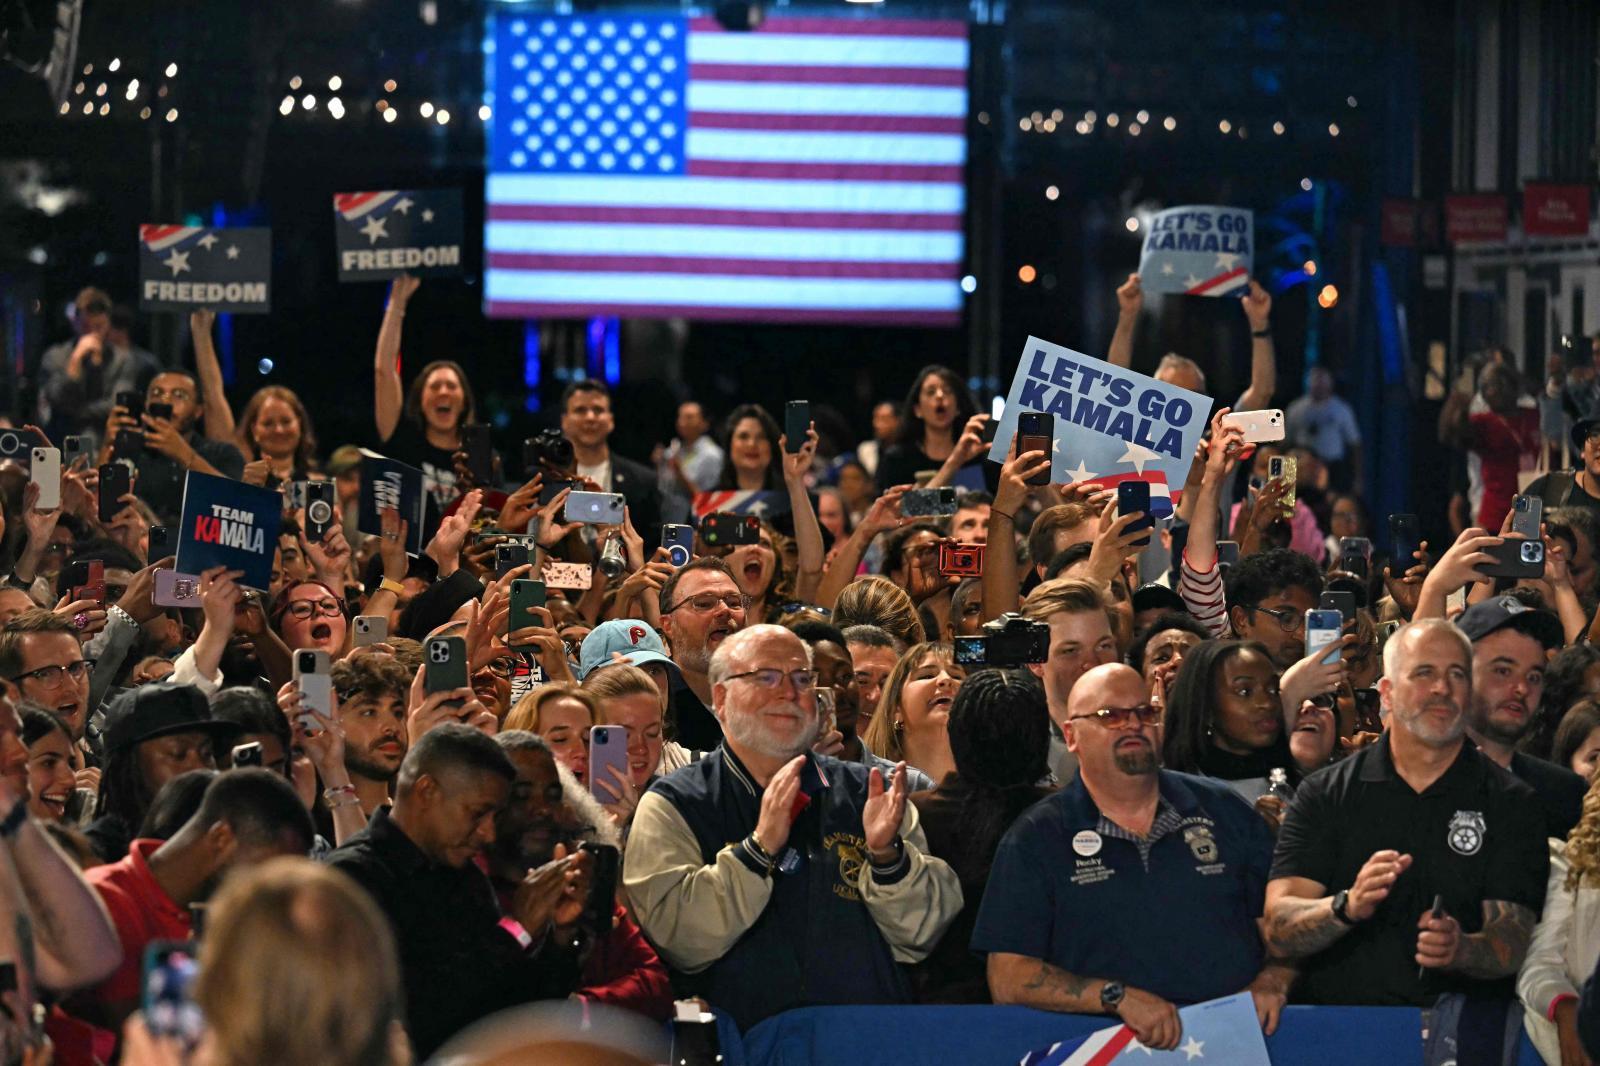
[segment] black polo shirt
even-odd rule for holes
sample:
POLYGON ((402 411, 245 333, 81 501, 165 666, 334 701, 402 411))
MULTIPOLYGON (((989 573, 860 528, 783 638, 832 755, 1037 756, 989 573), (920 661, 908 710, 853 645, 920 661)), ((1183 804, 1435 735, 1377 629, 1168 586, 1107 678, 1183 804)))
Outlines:
POLYGON ((1080 977, 1118 980, 1181 1005, 1234 994, 1249 986, 1265 960, 1256 920, 1261 915, 1272 844, 1265 822, 1224 783, 1163 769, 1159 774, 1160 804, 1149 835, 1141 839, 1105 819, 1080 778, 1023 813, 1002 841, 993 862, 972 937, 974 952, 1003 952, 1041 959, 1080 977))
POLYGON ((1509 769, 1512 775, 1530 786, 1538 799, 1546 821, 1547 836, 1565 840, 1579 821, 1588 785, 1584 779, 1567 768, 1520 751, 1513 753, 1509 769))
POLYGON ((1297 792, 1278 835, 1271 878, 1301 877, 1317 882, 1330 894, 1351 887, 1359 870, 1375 852, 1391 848, 1414 859, 1373 915, 1320 953, 1303 960, 1293 998, 1304 1003, 1428 1006, 1440 993, 1455 991, 1510 996, 1511 978, 1488 983, 1434 971, 1419 981, 1415 958, 1419 919, 1441 893, 1445 910, 1470 934, 1481 930, 1483 901, 1496 900, 1522 904, 1538 914, 1545 896, 1548 860, 1543 811, 1531 788, 1494 763, 1466 739, 1450 768, 1421 794, 1415 792, 1395 771, 1387 732, 1378 742, 1307 778, 1297 792))

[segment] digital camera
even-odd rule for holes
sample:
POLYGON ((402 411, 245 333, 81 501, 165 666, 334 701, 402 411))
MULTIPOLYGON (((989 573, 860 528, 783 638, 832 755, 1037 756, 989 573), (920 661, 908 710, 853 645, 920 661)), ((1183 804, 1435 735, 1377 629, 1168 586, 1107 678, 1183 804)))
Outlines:
POLYGON ((954 657, 957 664, 965 666, 996 667, 1015 666, 1046 661, 1048 651, 1050 630, 1048 624, 1027 619, 1016 613, 1007 613, 983 625, 983 634, 972 636, 958 636, 954 638, 954 657))
POLYGON ((939 546, 939 573, 944 576, 981 577, 983 572, 985 545, 947 541, 942 541, 939 546))
POLYGON ((529 474, 546 467, 569 472, 575 465, 575 455, 572 443, 563 436, 559 430, 551 428, 543 430, 535 436, 524 440, 524 463, 529 474))

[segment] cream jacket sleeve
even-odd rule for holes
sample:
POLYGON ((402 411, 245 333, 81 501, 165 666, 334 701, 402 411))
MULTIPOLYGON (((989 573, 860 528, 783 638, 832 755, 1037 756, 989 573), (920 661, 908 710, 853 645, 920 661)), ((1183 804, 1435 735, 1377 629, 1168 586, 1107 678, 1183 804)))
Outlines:
POLYGON ((915 805, 907 803, 900 831, 908 867, 902 875, 880 882, 875 879, 869 863, 863 863, 858 886, 862 899, 899 962, 914 963, 928 957, 963 906, 963 898, 957 874, 945 861, 929 854, 915 805))
POLYGON ((623 882, 640 926, 672 967, 690 973, 701 971, 726 954, 760 917, 772 895, 771 879, 755 871, 736 856, 736 842, 723 847, 709 866, 702 862, 700 846, 692 830, 672 803, 656 792, 647 792, 640 800, 633 819, 623 870, 623 882))
POLYGON ((1566 957, 1568 943, 1573 934, 1572 923, 1575 894, 1567 890, 1565 884, 1569 868, 1566 860, 1564 842, 1551 838, 1550 843, 1550 867, 1544 908, 1517 979, 1517 996, 1530 1010, 1547 1017, 1552 1002, 1559 995, 1579 995, 1568 975, 1566 957))

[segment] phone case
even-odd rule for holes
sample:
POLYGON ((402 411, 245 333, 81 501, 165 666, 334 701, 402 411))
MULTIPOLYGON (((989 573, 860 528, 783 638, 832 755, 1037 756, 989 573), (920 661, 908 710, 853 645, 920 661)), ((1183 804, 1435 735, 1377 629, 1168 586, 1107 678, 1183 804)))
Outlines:
POLYGON ((547 601, 546 586, 541 580, 517 579, 512 582, 507 627, 507 633, 532 626, 538 626, 544 624, 540 617, 532 613, 532 608, 544 607, 547 601))
POLYGON ((786 444, 785 451, 792 454, 798 453, 807 440, 811 421, 810 401, 789 401, 786 406, 784 431, 786 444))
POLYGON ((199 578, 193 575, 183 574, 169 568, 154 571, 153 580, 154 588, 152 600, 155 605, 166 607, 196 607, 201 606, 199 591, 199 578))
POLYGON ((147 539, 147 563, 153 563, 171 557, 175 554, 175 549, 170 528, 165 526, 151 526, 148 532, 147 539))
POLYGON ((614 789, 618 787, 609 769, 614 766, 624 777, 629 773, 626 732, 621 727, 596 725, 591 729, 588 771, 591 795, 603 805, 616 803, 616 796, 600 786, 602 781, 608 784, 614 789))
POLYGON ((468 682, 466 645, 463 637, 433 637, 427 641, 424 657, 425 689, 428 693, 452 690, 466 687, 468 682))
POLYGON ((1337 611, 1341 617, 1341 625, 1346 624, 1354 618, 1356 609, 1355 596, 1354 592, 1339 590, 1322 592, 1319 603, 1319 609, 1337 611))
POLYGON ((625 500, 621 494, 580 491, 574 491, 568 495, 564 505, 564 521, 588 524, 617 525, 623 523, 625 500))
POLYGON ((1478 567, 1479 572, 1488 577, 1519 579, 1543 577, 1545 569, 1543 541, 1520 538, 1508 538, 1500 544, 1484 548, 1485 553, 1494 557, 1494 562, 1482 564, 1478 567))
POLYGON ((305 501, 306 533, 308 541, 319 544, 336 523, 336 513, 334 508, 335 488, 332 482, 322 481, 304 483, 305 501))
POLYGON ((694 529, 687 525, 669 523, 662 525, 660 541, 662 546, 668 549, 670 563, 676 567, 682 567, 692 560, 694 541, 694 529))
POLYGON ((502 577, 512 570, 529 562, 529 549, 525 544, 517 543, 503 543, 496 546, 495 572, 497 577, 502 577))
POLYGON ((462 442, 468 468, 478 482, 486 485, 493 480, 492 444, 489 425, 470 423, 462 427, 462 442))
POLYGON ((1415 514, 1394 514, 1389 517, 1389 525, 1396 572, 1400 573, 1416 564, 1414 553, 1420 549, 1420 522, 1415 514))
POLYGON ((1288 485, 1281 499, 1282 511, 1285 517, 1292 517, 1296 504, 1297 462, 1293 457, 1277 456, 1269 460, 1269 477, 1274 479, 1283 478, 1288 485))
POLYGON ((69 563, 68 575, 70 594, 73 600, 92 600, 103 604, 106 598, 106 589, 104 575, 104 562, 99 560, 69 563))
POLYGON ((1327 663, 1337 662, 1341 655, 1341 649, 1337 645, 1341 636, 1342 617, 1337 610, 1317 609, 1307 612, 1305 645, 1307 658, 1330 645, 1335 645, 1332 651, 1322 658, 1322 662, 1327 663))
POLYGON ((40 510, 53 510, 60 507, 61 495, 61 451, 52 447, 35 447, 32 451, 30 480, 39 486, 39 496, 35 507, 40 510))
MULTIPOLYGON (((298 650, 293 653, 293 676, 299 683, 304 705, 326 717, 332 717, 332 689, 328 654, 320 650, 298 650), (312 660, 308 669, 306 665, 307 658, 312 660)), ((307 729, 313 731, 319 728, 315 720, 307 717, 303 723, 307 729)))
POLYGON ((354 646, 367 646, 385 642, 388 637, 388 617, 383 615, 361 615, 354 618, 354 646))
POLYGON ((928 516, 946 516, 954 514, 956 507, 954 489, 949 487, 921 488, 908 490, 901 498, 901 512, 903 516, 913 517, 928 516))
POLYGON ((102 523, 110 523, 124 507, 119 498, 131 492, 131 475, 127 466, 119 462, 113 462, 99 467, 99 518, 102 523))
MULTIPOLYGON (((1034 412, 1023 412, 1018 415, 1017 432, 1017 454, 1021 455, 1031 451, 1043 451, 1047 457, 1053 458, 1053 415, 1034 412)), ((1047 469, 1027 479, 1026 484, 1043 487, 1051 483, 1051 469, 1047 469)))
POLYGON ((1234 412, 1222 418, 1223 425, 1236 426, 1241 430, 1244 443, 1262 443, 1279 441, 1285 438, 1285 427, 1284 412, 1279 409, 1264 409, 1261 410, 1234 412))
POLYGON ((541 576, 547 588, 570 590, 586 590, 591 587, 593 578, 592 568, 584 564, 551 561, 546 564, 541 576))
MULTIPOLYGON (((1122 515, 1133 513, 1142 513, 1144 517, 1128 526, 1128 532, 1153 529, 1154 520, 1150 513, 1150 487, 1148 482, 1136 480, 1122 482, 1117 487, 1117 514, 1122 515)), ((1151 539, 1148 535, 1131 543, 1136 545, 1148 544, 1151 539)))
POLYGON ((706 515, 701 521, 700 536, 706 545, 714 547, 755 544, 759 542, 759 518, 753 515, 742 515, 731 513, 717 512, 706 515))
POLYGON ((1543 499, 1537 496, 1519 495, 1512 500, 1512 510, 1511 531, 1529 539, 1539 538, 1542 534, 1543 506, 1543 499))

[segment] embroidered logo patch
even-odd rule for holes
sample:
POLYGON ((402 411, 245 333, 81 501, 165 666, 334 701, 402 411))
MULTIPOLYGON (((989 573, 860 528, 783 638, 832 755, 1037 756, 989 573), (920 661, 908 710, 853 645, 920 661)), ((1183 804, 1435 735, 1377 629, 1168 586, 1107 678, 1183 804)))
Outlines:
POLYGON ((1447 841, 1450 848, 1457 853, 1464 856, 1474 855, 1481 849, 1486 829, 1486 824, 1483 814, 1477 811, 1457 811, 1450 820, 1447 831, 1447 841))
POLYGON ((1218 855, 1217 845, 1208 826, 1196 825, 1187 827, 1183 831, 1183 838, 1190 848, 1196 860, 1202 863, 1213 863, 1217 861, 1218 855))

